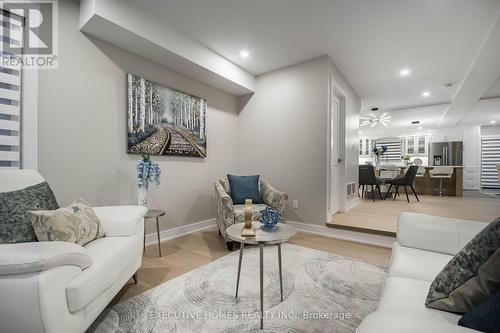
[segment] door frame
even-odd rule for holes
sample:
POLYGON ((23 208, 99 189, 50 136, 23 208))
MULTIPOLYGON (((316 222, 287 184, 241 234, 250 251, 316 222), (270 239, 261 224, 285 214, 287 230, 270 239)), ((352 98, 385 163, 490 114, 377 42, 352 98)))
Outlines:
POLYGON ((327 222, 331 222, 334 214, 345 210, 346 200, 346 172, 345 168, 346 144, 346 94, 333 76, 330 76, 328 81, 328 101, 327 124, 327 199, 326 206, 327 222), (333 128, 332 124, 333 100, 338 100, 339 110, 338 117, 339 121, 335 129, 339 135, 338 150, 339 158, 343 160, 339 163, 337 176, 338 184, 333 184, 332 169, 333 160, 332 151, 332 138, 333 128), (330 209, 333 205, 335 199, 337 199, 338 207, 337 211, 330 209))

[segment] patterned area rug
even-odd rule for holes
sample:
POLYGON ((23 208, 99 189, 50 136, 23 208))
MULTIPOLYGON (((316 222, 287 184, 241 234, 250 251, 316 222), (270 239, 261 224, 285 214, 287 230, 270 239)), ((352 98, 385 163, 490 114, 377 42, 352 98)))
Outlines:
POLYGON ((244 251, 238 301, 235 296, 238 251, 162 284, 148 291, 105 310, 87 332, 100 332, 187 332, 285 332, 289 333, 308 332, 354 332, 363 318, 376 309, 386 274, 383 268, 347 258, 285 243, 282 248, 284 301, 280 303, 280 293, 277 246, 264 247, 264 331, 259 330, 259 255, 257 247, 245 247, 244 251))

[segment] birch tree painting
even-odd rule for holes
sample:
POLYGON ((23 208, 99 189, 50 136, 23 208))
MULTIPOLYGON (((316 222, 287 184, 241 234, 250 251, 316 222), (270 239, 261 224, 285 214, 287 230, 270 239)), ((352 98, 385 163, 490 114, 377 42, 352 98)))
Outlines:
POLYGON ((205 99, 193 96, 161 85, 132 74, 127 75, 128 102, 127 111, 128 153, 135 154, 167 155, 201 157, 206 157, 206 119, 207 103, 205 99))

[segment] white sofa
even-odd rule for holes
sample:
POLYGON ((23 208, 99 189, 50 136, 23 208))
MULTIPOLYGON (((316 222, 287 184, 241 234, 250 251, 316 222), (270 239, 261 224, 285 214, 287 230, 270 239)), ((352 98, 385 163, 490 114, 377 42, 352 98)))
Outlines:
POLYGON ((437 332, 442 333, 479 332, 456 325, 461 315, 425 308, 425 301, 430 285, 434 279, 454 255, 460 251, 474 236, 485 227, 487 223, 439 217, 413 213, 402 213, 398 220, 397 239, 393 246, 391 264, 377 311, 366 317, 358 328, 356 333, 408 333, 437 332))
MULTIPOLYGON (((61 242, 36 242, 12 244, 0 244, 0 332, 5 333, 71 333, 84 332, 120 290, 141 266, 143 245, 143 219, 146 209, 141 206, 115 206, 111 207, 94 207, 95 212, 101 221, 106 237, 94 241, 82 247, 73 243, 61 242)), ((32 170, 1 170, 0 175, 0 192, 7 192, 33 185, 44 181, 41 175, 32 170)))

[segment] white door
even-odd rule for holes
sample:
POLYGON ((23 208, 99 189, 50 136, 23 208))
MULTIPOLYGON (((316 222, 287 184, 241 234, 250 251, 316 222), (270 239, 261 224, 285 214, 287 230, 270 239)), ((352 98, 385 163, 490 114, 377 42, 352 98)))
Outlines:
POLYGON ((339 147, 340 139, 339 135, 340 107, 340 101, 332 92, 331 96, 329 129, 330 137, 329 147, 330 151, 330 157, 329 162, 330 166, 329 171, 330 176, 328 208, 328 217, 330 218, 339 211, 339 202, 340 190, 339 183, 340 179, 339 175, 340 169, 340 145, 339 147))

